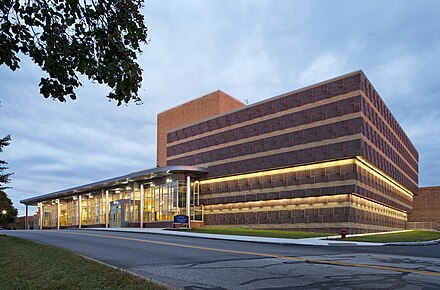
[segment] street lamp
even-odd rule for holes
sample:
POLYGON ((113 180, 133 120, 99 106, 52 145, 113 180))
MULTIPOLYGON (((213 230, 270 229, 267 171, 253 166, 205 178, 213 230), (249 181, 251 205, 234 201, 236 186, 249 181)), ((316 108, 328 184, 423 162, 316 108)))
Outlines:
POLYGON ((7 211, 6 210, 2 210, 2 214, 5 215, 7 214, 7 211))

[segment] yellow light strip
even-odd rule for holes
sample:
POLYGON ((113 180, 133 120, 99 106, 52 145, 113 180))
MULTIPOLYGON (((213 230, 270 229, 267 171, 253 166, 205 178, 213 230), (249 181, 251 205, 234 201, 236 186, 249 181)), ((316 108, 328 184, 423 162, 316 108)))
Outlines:
POLYGON ((357 158, 352 158, 341 160, 324 162, 315 164, 303 165, 293 167, 257 172, 237 175, 203 180, 199 181, 201 185, 242 179, 259 177, 263 176, 280 174, 289 173, 308 170, 319 169, 338 166, 346 165, 355 164, 361 167, 366 170, 370 173, 409 197, 412 199, 414 195, 411 191, 406 188, 382 171, 373 165, 364 158, 360 156, 355 157, 357 158))
POLYGON ((348 165, 356 163, 356 159, 352 158, 348 159, 334 161, 330 161, 319 163, 306 165, 302 165, 293 167, 286 168, 276 169, 265 171, 250 173, 243 174, 231 176, 216 178, 204 180, 200 180, 201 185, 205 184, 216 183, 226 181, 238 180, 241 179, 259 177, 269 175, 273 175, 287 173, 302 171, 307 170, 319 169, 337 166, 348 165))
POLYGON ((291 191, 305 189, 318 189, 324 187, 329 187, 349 185, 355 185, 359 186, 380 196, 392 202, 396 203, 405 207, 411 207, 411 204, 406 203, 390 195, 389 195, 355 179, 349 179, 345 180, 315 183, 296 185, 285 186, 271 187, 265 187, 258 189, 251 189, 243 191, 234 191, 219 193, 214 193, 204 194, 201 198, 206 200, 207 199, 222 197, 233 197, 253 194, 270 193, 280 191, 291 191))
POLYGON ((255 201, 209 205, 204 206, 205 214, 223 214, 234 213, 257 212, 291 210, 318 209, 331 208, 350 207, 364 211, 402 220, 406 220, 407 215, 405 211, 400 210, 390 207, 355 194, 342 194, 338 195, 284 199, 260 201, 255 201))
POLYGON ((358 156, 355 158, 361 162, 361 163, 358 162, 356 163, 365 169, 369 172, 385 181, 386 182, 396 188, 399 189, 412 198, 413 198, 414 194, 408 189, 392 178, 384 172, 372 164, 364 158, 362 156, 358 156))

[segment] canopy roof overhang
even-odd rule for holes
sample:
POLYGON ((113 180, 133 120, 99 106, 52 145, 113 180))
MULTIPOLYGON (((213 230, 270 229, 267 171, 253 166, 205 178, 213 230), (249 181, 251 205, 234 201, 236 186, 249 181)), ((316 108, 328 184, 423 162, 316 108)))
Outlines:
POLYGON ((165 177, 175 173, 182 173, 190 175, 198 175, 207 173, 207 168, 195 166, 167 166, 163 167, 158 167, 135 172, 105 180, 95 182, 71 188, 50 193, 26 199, 20 201, 20 203, 27 205, 36 205, 40 202, 61 198, 92 191, 126 184, 133 182, 146 182, 165 177))

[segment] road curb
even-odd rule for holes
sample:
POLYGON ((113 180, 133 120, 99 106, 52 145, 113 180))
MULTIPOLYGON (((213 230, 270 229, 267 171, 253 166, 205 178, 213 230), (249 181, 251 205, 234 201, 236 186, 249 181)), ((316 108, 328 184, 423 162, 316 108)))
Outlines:
MULTIPOLYGON (((110 232, 127 233, 150 234, 157 235, 172 236, 188 238, 212 239, 217 240, 224 240, 240 242, 259 243, 267 244, 288 245, 315 246, 313 245, 312 245, 290 242, 265 241, 249 240, 240 240, 234 239, 232 235, 231 234, 231 238, 227 238, 211 236, 202 236, 180 235, 176 235, 167 233, 155 232, 146 232, 123 230, 125 231, 113 230, 103 230, 95 228, 96 229, 90 228, 85 228, 82 230, 90 230, 102 232, 110 232)), ((247 236, 245 237, 249 237, 251 236, 247 236)), ((79 229, 74 229, 77 230, 79 229)))
MULTIPOLYGON (((289 246, 289 245, 300 246, 325 246, 323 247, 336 246, 338 247, 343 246, 382 246, 382 244, 376 243, 367 243, 359 245, 358 242, 343 242, 328 240, 327 244, 315 244, 311 243, 297 242, 294 240, 285 242, 281 241, 247 240, 235 239, 233 235, 224 235, 221 237, 216 236, 212 234, 204 234, 207 235, 213 235, 211 236, 203 236, 186 234, 184 235, 177 235, 164 232, 148 232, 136 231, 124 230, 124 231, 109 229, 104 230, 97 228, 86 228, 83 230, 90 230, 104 232, 132 233, 147 234, 151 234, 169 236, 185 237, 190 238, 210 239, 217 240, 223 240, 239 242, 257 243, 264 244, 269 244, 289 246)), ((319 240, 325 241, 327 239, 325 237, 319 240)), ((242 236, 247 238, 253 236, 242 236)))
MULTIPOLYGON (((163 230, 165 232, 150 232, 134 231, 126 230, 122 231, 120 230, 92 228, 85 228, 82 230, 90 230, 104 232, 132 233, 149 234, 194 238, 208 239, 233 241, 240 242, 258 243, 267 244, 285 245, 308 246, 318 246, 331 247, 352 246, 367 247, 376 246, 415 246, 434 245, 440 243, 440 239, 431 241, 419 242, 399 242, 383 243, 365 242, 343 241, 334 241, 331 237, 318 239, 327 243, 325 244, 317 244, 302 242, 295 242, 295 240, 283 242, 283 241, 254 240, 250 240, 234 239, 234 235, 222 235, 222 237, 217 236, 210 234, 204 234, 203 236, 195 235, 191 235, 191 233, 187 233, 183 235, 170 234, 173 231, 163 230), (205 236, 207 235, 213 235, 211 236, 205 236)), ((242 236, 247 238, 252 236, 242 236)))

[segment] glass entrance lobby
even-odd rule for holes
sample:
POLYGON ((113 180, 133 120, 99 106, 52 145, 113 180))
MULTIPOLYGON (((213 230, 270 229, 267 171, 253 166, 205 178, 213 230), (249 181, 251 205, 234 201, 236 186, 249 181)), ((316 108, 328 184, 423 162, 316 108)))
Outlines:
POLYGON ((203 207, 199 205, 199 185, 198 178, 207 171, 203 168, 186 166, 177 167, 162 167, 130 174, 130 177, 124 176, 45 195, 22 201, 27 205, 37 205, 39 223, 42 229, 79 228, 94 227, 168 227, 173 225, 174 215, 189 215, 191 222, 203 222, 203 207))

